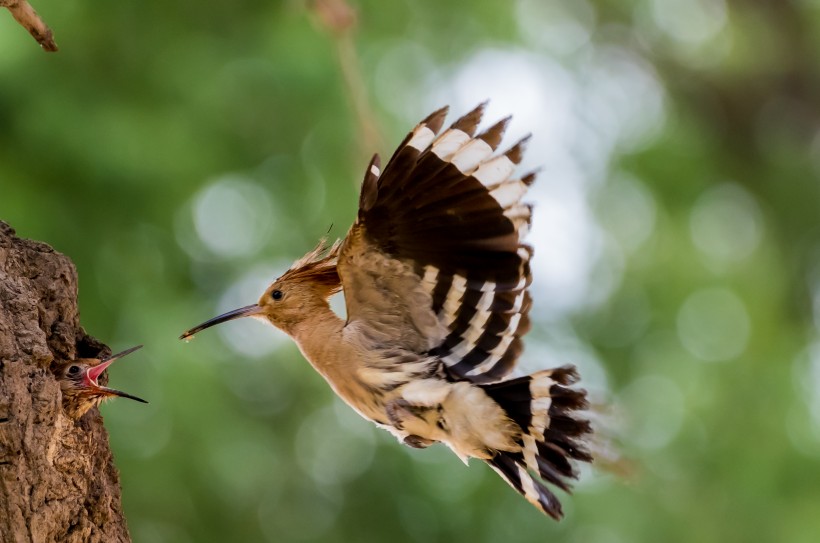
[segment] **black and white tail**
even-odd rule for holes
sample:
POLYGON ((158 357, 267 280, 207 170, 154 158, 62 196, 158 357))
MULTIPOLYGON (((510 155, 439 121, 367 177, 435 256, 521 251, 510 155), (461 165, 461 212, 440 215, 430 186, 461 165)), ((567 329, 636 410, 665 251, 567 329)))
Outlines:
POLYGON ((586 391, 569 387, 579 379, 574 366, 565 366, 558 368, 541 371, 528 376, 482 386, 485 392, 498 403, 522 430, 520 444, 522 450, 515 452, 500 451, 487 463, 531 503, 553 518, 558 519, 562 516, 561 502, 543 482, 552 484, 565 491, 569 491, 569 480, 578 477, 572 461, 592 462, 592 457, 583 444, 584 435, 591 433, 589 421, 578 417, 578 411, 587 408, 586 391))

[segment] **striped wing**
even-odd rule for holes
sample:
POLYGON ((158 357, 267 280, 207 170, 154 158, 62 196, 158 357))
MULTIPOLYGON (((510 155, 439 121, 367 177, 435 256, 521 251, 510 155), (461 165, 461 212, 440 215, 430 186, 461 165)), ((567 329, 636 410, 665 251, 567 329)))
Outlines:
POLYGON ((522 350, 521 337, 528 331, 531 300, 527 290, 531 280, 529 262, 533 250, 521 242, 530 224, 531 208, 521 200, 535 176, 514 177, 514 169, 521 159, 527 137, 503 153, 495 153, 508 123, 508 117, 475 136, 484 108, 484 103, 439 134, 447 111, 445 107, 426 118, 407 136, 381 173, 375 156, 362 186, 358 219, 343 247, 339 265, 347 301, 349 322, 364 321, 373 329, 384 329, 381 321, 387 300, 393 300, 391 307, 395 322, 403 321, 402 337, 410 330, 420 338, 402 338, 403 343, 421 346, 443 361, 451 378, 492 383, 510 372, 522 350), (401 285, 382 280, 379 287, 354 279, 353 259, 358 277, 383 277, 385 266, 380 258, 360 256, 375 252, 401 264, 408 274, 401 285), (381 288, 380 304, 373 304, 371 288, 381 288), (412 295, 412 304, 401 301, 412 295), (431 319, 437 327, 428 326, 431 319))

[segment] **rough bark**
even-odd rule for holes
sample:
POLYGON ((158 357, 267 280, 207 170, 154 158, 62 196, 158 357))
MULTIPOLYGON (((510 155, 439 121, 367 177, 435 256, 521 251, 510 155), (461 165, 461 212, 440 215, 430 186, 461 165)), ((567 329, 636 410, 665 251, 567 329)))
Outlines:
POLYGON ((77 304, 77 274, 71 260, 45 244, 17 238, 13 229, 0 220, 0 542, 109 542, 130 541, 121 507, 119 479, 108 443, 108 436, 96 407, 76 422, 66 416, 62 408, 60 388, 49 369, 53 361, 111 354, 106 347, 85 333, 80 326, 77 304))

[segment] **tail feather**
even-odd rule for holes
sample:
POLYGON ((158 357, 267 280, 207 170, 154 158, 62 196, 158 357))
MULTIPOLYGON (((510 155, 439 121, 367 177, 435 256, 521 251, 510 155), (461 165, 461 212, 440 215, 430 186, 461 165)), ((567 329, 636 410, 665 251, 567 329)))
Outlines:
POLYGON ((558 498, 543 484, 533 477, 528 471, 521 453, 500 452, 487 462, 504 480, 531 503, 546 514, 557 520, 561 519, 563 515, 562 507, 558 498))
POLYGON ((557 519, 562 516, 560 501, 543 483, 549 483, 565 491, 570 491, 570 479, 576 479, 578 475, 574 464, 578 461, 591 463, 592 457, 582 441, 592 431, 589 421, 578 417, 578 412, 587 408, 586 391, 568 387, 578 380, 577 370, 572 365, 543 371, 527 376, 482 386, 483 390, 503 408, 509 417, 521 428, 520 451, 499 451, 488 463, 512 486, 530 502, 547 514, 557 519))

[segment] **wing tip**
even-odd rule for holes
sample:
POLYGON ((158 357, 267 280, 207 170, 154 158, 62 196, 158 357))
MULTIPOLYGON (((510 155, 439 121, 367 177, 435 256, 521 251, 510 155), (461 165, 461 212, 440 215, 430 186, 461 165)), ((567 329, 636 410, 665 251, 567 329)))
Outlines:
POLYGON ((518 165, 522 160, 528 146, 531 140, 532 134, 527 134, 516 143, 508 150, 504 154, 513 164, 518 165))
POLYGON ((437 134, 440 130, 449 111, 449 105, 445 105, 432 113, 422 120, 420 124, 427 126, 434 134, 437 134))
POLYGON ((451 127, 451 129, 457 129, 467 134, 471 137, 474 136, 476 129, 482 118, 486 108, 489 103, 488 99, 480 103, 473 109, 458 119, 451 127))
POLYGON ((501 142, 508 126, 513 116, 509 115, 497 122, 492 126, 481 133, 477 137, 482 140, 490 146, 492 150, 495 150, 501 142))

